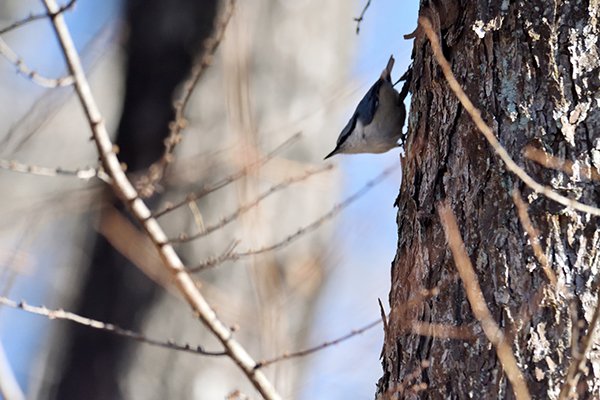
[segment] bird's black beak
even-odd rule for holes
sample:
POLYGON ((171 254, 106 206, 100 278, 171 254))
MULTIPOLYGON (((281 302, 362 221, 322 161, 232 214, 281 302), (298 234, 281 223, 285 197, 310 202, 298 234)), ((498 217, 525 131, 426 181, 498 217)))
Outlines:
POLYGON ((336 154, 337 154, 337 153, 339 149, 336 147, 333 151, 326 156, 324 157, 324 161, 325 160, 331 157, 336 154))
POLYGON ((393 55, 391 55, 387 64, 385 68, 382 72, 380 78, 380 79, 385 80, 391 82, 391 74, 394 63, 395 59, 394 61, 393 55))

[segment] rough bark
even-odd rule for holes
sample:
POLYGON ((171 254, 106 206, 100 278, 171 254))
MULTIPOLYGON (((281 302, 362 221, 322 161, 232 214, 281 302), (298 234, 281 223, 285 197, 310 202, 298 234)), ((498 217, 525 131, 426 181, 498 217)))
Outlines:
MULTIPOLYGON (((508 336, 533 398, 557 398, 572 356, 571 341, 581 341, 595 308, 600 264, 598 219, 566 209, 530 191, 504 167, 448 87, 425 38, 415 39, 411 108, 402 183, 398 200, 398 247, 391 274, 392 284, 389 300, 392 309, 382 356, 383 375, 378 384, 378 395, 391 394, 400 398, 511 398, 515 397, 494 351, 474 318, 455 268, 435 207, 441 199, 447 199, 458 219, 462 236, 493 317, 508 336), (529 211, 556 276, 573 298, 577 315, 570 314, 567 299, 551 288, 525 237, 510 193, 515 185, 529 201, 529 211), (471 341, 444 339, 407 333, 412 320, 456 326, 470 326, 476 335, 471 341), (440 286, 441 294, 407 310, 403 306, 416 297, 420 289, 440 286), (574 320, 583 325, 576 330, 574 320)), ((599 183, 549 170, 523 158, 522 149, 529 144, 556 156, 600 169, 600 61, 598 43, 599 1, 549 1, 456 0, 421 6, 457 8, 456 20, 444 18, 452 12, 441 13, 442 43, 455 75, 513 159, 539 181, 551 186, 562 194, 592 205, 599 205, 599 183)), ((600 397, 600 363, 590 361, 576 391, 582 399, 600 397)))

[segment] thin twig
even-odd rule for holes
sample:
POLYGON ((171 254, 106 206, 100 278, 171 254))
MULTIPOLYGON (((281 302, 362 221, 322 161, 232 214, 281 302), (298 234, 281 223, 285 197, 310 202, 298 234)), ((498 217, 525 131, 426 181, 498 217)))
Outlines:
POLYGON ((555 288, 557 288, 557 279, 555 274, 551 267, 548 259, 541 246, 539 239, 539 233, 533 225, 527 210, 527 205, 523 200, 518 189, 514 188, 512 192, 513 201, 517 207, 518 215, 522 225, 529 237, 534 254, 541 266, 551 284, 555 288))
MULTIPOLYGON (((395 324, 402 332, 418 335, 441 339, 468 340, 472 340, 476 337, 472 328, 468 326, 455 326, 442 323, 435 323, 406 318, 407 313, 415 307, 421 305, 426 299, 438 296, 442 288, 448 285, 451 281, 447 281, 431 289, 423 289, 417 292, 416 296, 391 310, 390 315, 387 319, 389 322, 384 319, 384 341, 388 333, 386 325, 395 324)), ((383 313, 383 307, 380 302, 381 313, 383 313)))
POLYGON ((0 169, 3 169, 15 172, 48 177, 64 176, 73 177, 86 181, 88 181, 93 178, 97 178, 109 184, 110 180, 106 173, 100 169, 92 167, 80 168, 72 170, 64 169, 59 167, 53 168, 34 165, 21 163, 14 160, 10 160, 0 159, 0 169))
POLYGON ((431 44, 434 56, 440 66, 445 77, 450 87, 464 108, 469 114, 477 127, 482 133, 497 154, 504 162, 508 170, 516 175, 528 186, 536 192, 558 203, 576 210, 593 215, 600 216, 600 209, 596 207, 584 204, 556 193, 552 188, 544 186, 536 181, 520 167, 515 162, 501 145, 490 127, 482 119, 480 110, 477 109, 470 100, 452 73, 450 65, 444 56, 437 36, 434 32, 430 20, 424 17, 419 17, 419 23, 423 28, 431 44))
POLYGON ((248 175, 248 171, 262 166, 272 159, 283 150, 300 138, 301 134, 299 131, 293 135, 267 154, 255 162, 224 178, 212 184, 205 185, 199 190, 193 193, 188 194, 184 200, 174 204, 168 204, 161 210, 152 215, 153 218, 158 218, 172 211, 189 203, 197 200, 234 182, 248 175))
POLYGON ((68 76, 56 79, 44 77, 26 65, 22 58, 15 53, 0 36, 0 55, 4 56, 8 61, 16 67, 18 73, 35 83, 43 87, 50 88, 72 85, 73 83, 73 76, 68 76))
POLYGON ((225 398, 225 400, 252 400, 251 397, 237 389, 229 393, 225 398))
MULTIPOLYGON (((57 13, 51 20, 66 61, 74 78, 75 89, 88 121, 104 168, 111 178, 113 190, 126 206, 154 244, 164 264, 165 269, 170 272, 177 288, 203 323, 222 344, 229 357, 234 361, 261 395, 268 400, 281 398, 269 380, 259 371, 254 369, 256 363, 243 346, 233 338, 230 328, 219 319, 200 291, 196 283, 187 272, 181 259, 170 244, 164 244, 167 237, 157 220, 151 217, 151 211, 140 197, 122 169, 121 165, 113 149, 114 147, 90 88, 82 67, 80 59, 62 15, 57 13)), ((55 0, 43 0, 48 12, 55 13, 58 9, 55 0)))
POLYGON ((559 400, 568 399, 572 390, 576 387, 580 378, 582 372, 588 360, 588 354, 595 341, 595 339, 598 322, 600 318, 600 289, 598 292, 596 306, 591 320, 589 324, 587 333, 581 344, 581 348, 573 357, 568 369, 564 384, 559 395, 559 400))
POLYGON ((194 200, 193 202, 189 202, 187 203, 194 220, 195 226, 196 224, 196 229, 200 231, 204 231, 205 227, 204 218, 196 202, 194 200))
POLYGON ((0 28, 0 35, 4 34, 12 30, 16 29, 29 23, 34 21, 48 17, 48 13, 43 13, 39 14, 31 14, 24 18, 20 20, 14 22, 7 26, 3 28, 0 28))
POLYGON ((221 255, 214 257, 209 258, 196 266, 191 268, 188 268, 188 272, 193 273, 201 272, 214 266, 222 263, 230 259, 231 255, 239 243, 239 240, 234 240, 226 249, 221 255))
POLYGON ((584 177, 593 180, 600 180, 600 174, 596 168, 585 166, 580 166, 578 162, 577 164, 570 160, 565 160, 551 155, 540 149, 538 149, 532 146, 527 146, 524 150, 523 155, 527 158, 547 168, 563 171, 567 174, 573 176, 577 172, 577 177, 584 177))
MULTIPOLYGON (((305 356, 316 352, 323 349, 340 343, 364 332, 383 322, 384 326, 384 335, 387 335, 388 315, 387 317, 380 299, 378 299, 381 313, 381 318, 362 327, 354 330, 334 340, 324 342, 316 346, 290 353, 286 353, 268 360, 260 361, 255 368, 261 368, 277 362, 293 358, 305 356)), ((440 324, 431 324, 418 321, 413 321, 410 328, 407 330, 415 334, 443 338, 461 339, 474 337, 471 331, 462 327, 453 327, 440 324)), ((439 288, 435 288, 430 290, 423 290, 414 298, 403 304, 403 309, 407 310, 420 304, 425 299, 439 294, 439 288)))
POLYGON ((172 340, 164 341, 150 338, 137 332, 121 328, 115 325, 81 316, 77 314, 60 309, 56 310, 51 310, 45 307, 39 307, 30 305, 22 301, 20 303, 0 295, 0 304, 13 308, 22 310, 29 313, 43 316, 51 320, 67 320, 83 326, 127 338, 154 346, 206 356, 225 356, 228 354, 223 351, 206 351, 200 346, 192 346, 188 344, 183 344, 177 343, 172 340))
POLYGON ((236 0, 229 0, 225 6, 220 22, 216 26, 213 35, 205 41, 204 48, 199 57, 194 63, 190 78, 185 82, 183 92, 179 100, 175 101, 174 106, 175 118, 169 125, 169 134, 164 142, 165 148, 164 152, 160 160, 154 163, 149 167, 147 175, 143 179, 139 181, 138 185, 142 187, 146 197, 153 193, 157 184, 164 177, 166 168, 171 164, 174 158, 173 155, 176 145, 182 140, 181 131, 186 127, 187 123, 185 119, 185 111, 193 92, 204 72, 212 63, 214 55, 220 44, 224 36, 226 29, 233 14, 235 7, 236 0))
POLYGON ((360 31, 360 25, 364 18, 364 16, 371 3, 371 0, 367 0, 367 1, 359 17, 355 18, 354 19, 355 22, 357 22, 356 29, 356 34, 358 35, 360 31))
MULTIPOLYGON (((72 97, 72 92, 68 90, 49 90, 43 92, 18 118, 3 134, 0 140, 0 148, 7 154, 12 154, 20 151, 38 135, 42 132, 42 128, 50 122, 67 104, 72 97)), ((100 64, 99 60, 101 59, 114 48, 120 29, 116 26, 121 23, 116 18, 104 24, 94 38, 85 45, 80 52, 82 55, 85 68, 90 73, 100 64)))
POLYGON ((427 389, 427 384, 423 382, 417 382, 412 384, 413 381, 418 381, 422 374, 423 370, 428 369, 431 363, 427 360, 422 360, 417 368, 405 376, 400 383, 393 386, 381 395, 381 400, 395 400, 399 398, 403 398, 403 395, 407 392, 414 394, 427 389))
MULTIPOLYGON (((41 13, 37 14, 32 14, 5 27, 0 29, 0 35, 4 34, 12 30, 16 29, 29 23, 44 18, 51 17, 50 13, 41 13)), ((77 0, 71 0, 64 5, 60 6, 58 13, 61 13, 68 10, 75 5, 77 0)))
POLYGON ((218 222, 210 226, 206 227, 199 232, 190 236, 183 234, 176 238, 168 239, 172 243, 185 243, 205 236, 217 230, 222 228, 239 217, 239 216, 257 206, 262 201, 271 195, 286 188, 295 183, 304 181, 312 176, 326 171, 330 171, 334 166, 330 164, 327 164, 323 167, 306 171, 302 174, 298 176, 289 178, 271 187, 257 197, 252 201, 241 206, 231 214, 223 218, 218 222))
POLYGON ((518 400, 523 400, 531 398, 526 382, 518 366, 516 358, 512 351, 511 347, 504 334, 493 318, 487 306, 475 272, 465 249, 455 217, 449 206, 441 202, 438 206, 438 211, 446 237, 447 241, 452 253, 456 267, 462 280, 469 303, 475 317, 480 323, 486 336, 495 348, 497 355, 518 400))
POLYGON ((316 346, 290 353, 286 353, 268 360, 259 361, 255 368, 262 368, 281 361, 304 356, 311 354, 331 346, 336 345, 353 337, 361 334, 380 324, 383 320, 380 318, 358 329, 356 329, 334 340, 324 342, 316 346))
POLYGON ((380 313, 381 319, 383 323, 383 334, 384 332, 383 342, 382 355, 386 345, 389 333, 389 326, 387 313, 386 313, 382 302, 380 298, 378 298, 378 304, 380 309, 380 313))
POLYGON ((293 234, 274 244, 262 248, 234 254, 237 257, 242 257, 259 254, 275 250, 288 245, 303 235, 311 232, 320 227, 323 223, 339 214, 344 209, 359 199, 373 188, 385 180, 390 175, 398 169, 398 165, 394 164, 384 170, 378 175, 367 183, 357 191, 336 205, 328 212, 308 225, 299 229, 293 234))
POLYGON ((155 248, 152 242, 145 233, 138 228, 135 222, 130 219, 121 211, 116 208, 111 204, 107 204, 102 208, 100 216, 95 227, 96 231, 104 237, 115 250, 134 265, 149 278, 157 284, 173 294, 178 295, 179 293, 173 282, 171 273, 163 268, 162 261, 157 256, 155 248))
POLYGON ((409 327, 404 330, 415 335, 425 336, 440 339, 449 339, 466 341, 475 339, 475 335, 472 328, 468 326, 454 326, 442 323, 435 323, 420 321, 409 321, 409 327))
MULTIPOLYGON (((211 65, 212 59, 224 36, 225 31, 234 12, 236 0, 229 0, 224 10, 220 21, 215 29, 214 35, 205 41, 205 48, 199 60, 195 61, 191 76, 185 84, 181 98, 175 104, 175 120, 169 136, 173 138, 181 131, 181 123, 184 119, 184 115, 187 105, 196 86, 206 69, 211 65)), ((174 150, 168 146, 173 146, 179 141, 174 139, 172 143, 168 143, 165 152, 165 159, 174 150)))
MULTIPOLYGON (((256 255, 282 248, 290 244, 304 235, 313 231, 320 227, 323 223, 333 218, 344 209, 359 199, 373 188, 383 181, 399 167, 396 163, 384 170, 373 179, 369 181, 360 189, 336 205, 328 212, 309 224, 299 229, 294 233, 276 243, 257 249, 252 249, 242 252, 231 254, 227 260, 236 260, 244 257, 256 255)), ((217 266, 213 264, 211 267, 217 266)))

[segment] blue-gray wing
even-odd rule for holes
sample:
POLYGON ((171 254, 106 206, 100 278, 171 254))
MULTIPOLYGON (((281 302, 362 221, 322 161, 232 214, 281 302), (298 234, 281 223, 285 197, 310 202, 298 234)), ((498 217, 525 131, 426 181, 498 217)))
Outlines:
POLYGON ((337 144, 338 148, 342 144, 355 129, 358 119, 364 127, 372 122, 372 121, 379 102, 379 89, 383 81, 379 79, 369 90, 359 103, 354 113, 342 131, 338 139, 337 144))
POLYGON ((355 113, 360 121, 364 126, 369 125, 372 121, 379 103, 379 90, 384 81, 379 79, 369 90, 363 98, 358 105, 355 113))

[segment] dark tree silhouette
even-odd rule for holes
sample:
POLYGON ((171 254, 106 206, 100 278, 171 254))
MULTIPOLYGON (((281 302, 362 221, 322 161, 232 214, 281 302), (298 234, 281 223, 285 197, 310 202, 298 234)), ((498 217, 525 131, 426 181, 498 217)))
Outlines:
MULTIPOLYGON (((173 100, 177 88, 188 75, 194 59, 203 48, 202 43, 211 34, 218 4, 217 0, 201 1, 186 0, 166 1, 153 0, 149 1, 130 0, 125 8, 128 25, 126 80, 122 114, 116 140, 120 150, 119 156, 131 172, 143 170, 159 159, 164 149, 163 142, 169 131, 168 124, 174 119, 173 100)), ((74 309, 78 313, 133 329, 139 328, 145 314, 152 306, 154 297, 160 294, 161 290, 109 244, 102 236, 98 235, 93 252, 90 270, 82 286, 79 304, 74 309)), ((123 399, 119 384, 122 374, 126 370, 131 348, 137 344, 72 325, 67 330, 68 339, 64 364, 57 387, 52 396, 57 399, 123 399)), ((113 201, 116 209, 123 209, 118 200, 113 201)), ((157 194, 151 203, 158 201, 157 194)))

